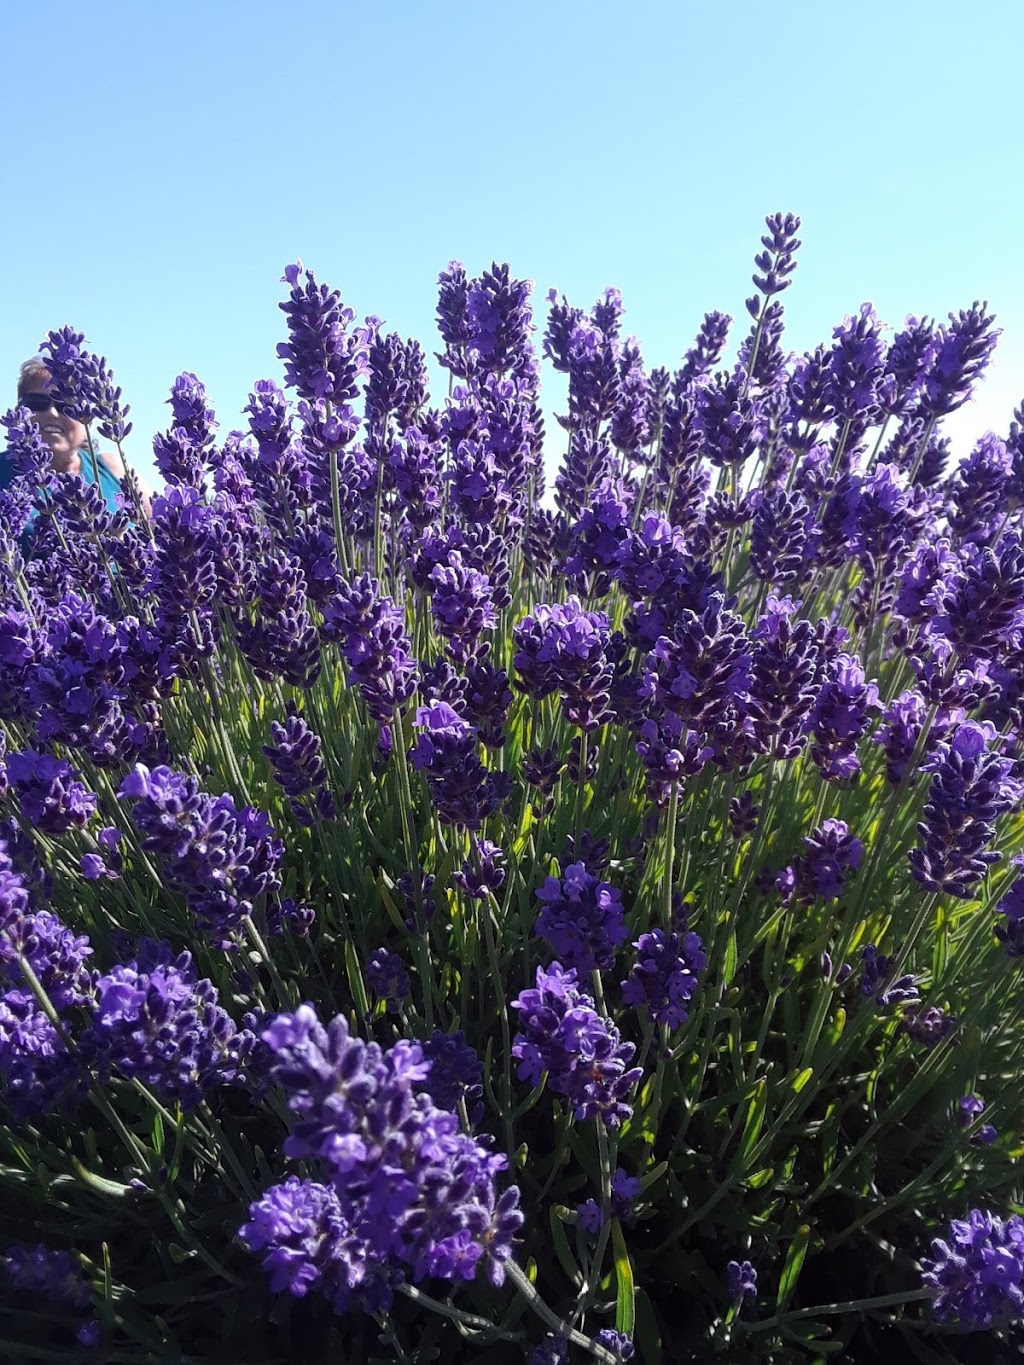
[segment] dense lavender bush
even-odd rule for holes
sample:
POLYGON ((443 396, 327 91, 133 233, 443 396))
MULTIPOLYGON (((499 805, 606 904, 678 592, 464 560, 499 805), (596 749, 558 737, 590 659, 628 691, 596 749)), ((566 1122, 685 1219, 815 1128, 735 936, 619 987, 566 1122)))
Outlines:
MULTIPOLYGON (((53 476, 27 411, 3 417, 11 479, 0 497, 0 1269, 0 1356, 17 1361, 363 1362, 772 1361, 999 1358, 1024 1310, 1021 1178, 1024 865, 1024 538, 1020 422, 951 460, 941 420, 968 401, 999 336, 985 304, 889 332, 866 303, 803 357, 786 352, 783 301, 799 259, 798 218, 768 217, 743 330, 728 354, 729 317, 709 312, 676 370, 647 367, 612 288, 588 308, 551 293, 545 318, 507 265, 441 273, 435 354, 448 382, 432 400, 424 348, 355 313, 299 263, 285 270, 283 381, 256 379, 240 431, 219 432, 212 403, 194 373, 173 381, 170 426, 153 444, 164 486, 146 520, 133 480, 113 514, 77 476, 53 476), (540 357, 555 369, 566 454, 550 482, 540 357)), ((108 365, 69 327, 41 345, 60 400, 96 440, 122 442, 131 428, 108 365)))

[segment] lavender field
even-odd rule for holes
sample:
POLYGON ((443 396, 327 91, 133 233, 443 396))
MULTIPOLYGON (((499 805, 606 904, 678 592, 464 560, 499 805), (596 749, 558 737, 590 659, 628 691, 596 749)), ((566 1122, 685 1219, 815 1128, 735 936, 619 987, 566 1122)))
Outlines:
POLYGON ((55 409, 86 427, 85 474, 59 473, 27 407, 1 417, 9 476, 0 498, 0 1254, 2 1360, 214 1365, 638 1362, 1010 1361, 1024 1310, 1022 975, 1024 941, 1024 416, 952 450, 942 421, 969 401, 1000 336, 987 304, 886 326, 865 303, 806 355, 787 349, 783 303, 799 260, 798 217, 767 218, 744 320, 708 312, 676 370, 648 369, 613 288, 587 308, 553 293, 542 301, 503 264, 473 277, 454 262, 440 275, 436 337, 405 341, 295 263, 281 281, 284 384, 257 379, 238 431, 221 422, 194 373, 173 380, 151 514, 130 471, 116 511, 100 495, 100 452, 131 452, 129 411, 108 365, 73 327, 51 332, 40 347, 55 409), (437 352, 448 391, 428 394, 427 352, 437 352), (562 386, 541 396, 541 356, 562 386))

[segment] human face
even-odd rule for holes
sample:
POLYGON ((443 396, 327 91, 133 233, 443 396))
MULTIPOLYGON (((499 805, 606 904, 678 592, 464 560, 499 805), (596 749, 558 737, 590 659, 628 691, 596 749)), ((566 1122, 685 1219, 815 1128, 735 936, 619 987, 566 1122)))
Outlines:
POLYGON ((33 416, 43 440, 52 452, 55 466, 58 471, 67 469, 87 442, 87 434, 83 424, 57 410, 53 403, 41 406, 38 395, 46 395, 46 381, 44 376, 31 377, 24 390, 24 395, 30 399, 33 416))

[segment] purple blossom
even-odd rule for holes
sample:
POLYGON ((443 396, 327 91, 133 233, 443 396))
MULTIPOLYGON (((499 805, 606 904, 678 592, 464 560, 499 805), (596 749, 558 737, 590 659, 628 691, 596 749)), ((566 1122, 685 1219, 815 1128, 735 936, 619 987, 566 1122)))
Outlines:
POLYGON ((321 821, 335 819, 337 815, 336 803, 327 783, 326 769, 322 756, 322 740, 290 702, 284 725, 274 721, 270 726, 273 743, 263 748, 264 754, 270 759, 277 780, 288 797, 291 810, 302 825, 312 826, 321 821))
POLYGON ((387 1051, 351 1036, 344 1018, 338 1016, 325 1029, 310 1005, 301 1005, 294 1014, 276 1016, 261 1035, 273 1055, 270 1072, 298 1120, 284 1146, 287 1156, 323 1161, 338 1199, 340 1215, 363 1250, 355 1262, 370 1265, 378 1275, 389 1268, 409 1267, 415 1281, 434 1276, 452 1280, 472 1280, 482 1264, 495 1286, 504 1282, 504 1267, 522 1220, 514 1185, 499 1195, 496 1180, 508 1161, 461 1131, 456 1115, 436 1107, 424 1087, 431 1067, 419 1044, 401 1040, 387 1051))
POLYGON ((631 1338, 626 1333, 622 1333, 612 1328, 602 1328, 597 1333, 594 1339, 595 1343, 613 1354, 617 1362, 627 1362, 632 1360, 635 1352, 631 1338))
POLYGON ((894 958, 878 953, 875 944, 867 944, 862 952, 862 973, 860 983, 860 994, 866 998, 873 998, 875 1004, 882 1007, 916 1002, 920 996, 913 975, 905 974, 893 980, 894 958))
POLYGON ((372 993, 385 1002, 389 1013, 398 1013, 403 1002, 408 998, 411 988, 410 979, 401 958, 385 948, 380 948, 370 955, 364 970, 366 984, 372 993))
POLYGON ((910 850, 908 857, 914 878, 927 890, 969 899, 988 868, 998 862, 1001 854, 988 848, 998 817, 1020 802, 1021 786, 1011 775, 1015 764, 991 749, 995 731, 990 725, 967 721, 957 727, 951 741, 939 743, 925 766, 932 774, 922 820, 917 827, 923 846, 910 850))
POLYGON ((424 1083, 425 1088, 438 1108, 456 1112, 460 1102, 464 1100, 471 1125, 478 1124, 483 1116, 483 1068, 477 1053, 466 1041, 464 1033, 460 1030, 450 1034, 437 1029, 423 1045, 424 1055, 431 1065, 424 1083))
POLYGON ((936 329, 933 357, 925 378, 920 403, 924 412, 931 416, 945 415, 961 407, 969 398, 974 384, 984 370, 1001 334, 999 330, 993 328, 994 316, 987 314, 987 303, 975 302, 969 310, 949 315, 949 325, 943 324, 936 329))
POLYGON ((479 829, 485 820, 502 805, 511 789, 509 774, 487 770, 479 758, 474 729, 446 703, 440 702, 416 710, 416 724, 420 734, 409 755, 414 768, 425 773, 433 802, 442 819, 471 830, 479 829))
POLYGON ((934 1315, 941 1322, 955 1320, 967 1331, 987 1330, 1019 1317, 1024 1309, 1024 1221, 1017 1214, 1005 1221, 990 1213, 973 1209, 966 1220, 952 1220, 946 1238, 932 1241, 932 1256, 921 1260, 923 1284, 932 1294, 934 1315))
POLYGON ((289 341, 278 345, 277 353, 284 360, 286 380, 302 398, 312 401, 323 399, 339 410, 358 395, 358 380, 366 371, 365 339, 361 331, 348 331, 354 320, 354 311, 342 306, 339 292, 317 284, 314 275, 299 262, 286 268, 283 279, 290 287, 289 299, 279 305, 288 319, 289 341), (300 282, 304 272, 305 284, 300 282))
POLYGON ((513 1041, 513 1054, 519 1061, 518 1076, 535 1086, 546 1071, 550 1090, 565 1097, 577 1121, 600 1116, 609 1127, 616 1127, 633 1113, 626 1097, 642 1074, 639 1068, 627 1069, 634 1052, 634 1045, 622 1042, 617 1027, 596 1011, 592 997, 578 989, 575 971, 565 971, 556 961, 548 970, 537 968, 536 988, 524 990, 511 1005, 520 1015, 520 1030, 513 1041))
POLYGON ((278 891, 284 848, 264 813, 248 806, 238 809, 229 793, 216 798, 200 791, 197 780, 161 766, 151 771, 141 763, 123 780, 118 796, 136 799, 130 817, 143 836, 143 848, 161 859, 168 886, 182 892, 202 927, 213 934, 218 946, 230 947, 240 924, 266 896, 278 891))
POLYGON ((798 858, 792 870, 792 893, 798 903, 811 904, 817 900, 831 902, 839 899, 852 876, 860 865, 863 855, 863 843, 851 835, 845 822, 830 818, 803 840, 807 851, 798 858))
POLYGON ((177 1102, 187 1109, 196 1106, 213 1087, 242 1080, 245 1059, 255 1040, 252 1034, 239 1030, 219 1003, 216 990, 209 980, 199 980, 189 952, 175 955, 168 943, 144 939, 139 942, 136 957, 96 979, 92 1026, 82 1041, 83 1051, 106 1079, 112 1073, 141 1081, 167 1102, 177 1102))
POLYGON ((340 643, 352 682, 359 687, 372 717, 382 724, 390 723, 396 708, 404 705, 415 693, 418 666, 411 654, 411 643, 404 629, 404 613, 389 596, 384 596, 376 579, 364 574, 340 586, 337 594, 324 610, 323 635, 340 643))
POLYGON ((726 1273, 727 1292, 731 1301, 735 1303, 739 1302, 745 1297, 756 1298, 757 1288, 757 1272, 750 1261, 737 1262, 732 1260, 727 1264, 726 1273))
POLYGON ((487 576, 465 565, 462 553, 451 549, 445 562, 436 566, 430 574, 432 589, 432 616, 440 634, 447 642, 448 652, 457 663, 464 663, 474 651, 483 631, 493 628, 499 619, 491 597, 491 586, 487 576))
POLYGON ((623 1002, 635 1008, 645 1007, 653 1023, 675 1029, 689 1018, 688 1003, 696 991, 698 984, 698 974, 708 965, 700 938, 692 931, 675 932, 656 928, 639 936, 633 946, 637 949, 637 957, 628 977, 622 982, 623 1002))
POLYGON ((624 923, 620 892, 590 873, 583 861, 567 866, 561 879, 550 875, 536 894, 542 906, 535 923, 534 932, 549 942, 554 952, 582 978, 594 971, 607 970, 614 966, 615 952, 629 937, 624 923))
POLYGON ((56 836, 62 835, 72 828, 82 828, 96 812, 98 798, 76 779, 73 768, 65 760, 31 750, 9 754, 6 761, 8 780, 16 792, 23 820, 45 833, 56 836))
POLYGON ((867 728, 871 712, 879 707, 877 685, 867 682, 860 661, 848 654, 840 654, 830 666, 809 719, 809 727, 813 736, 811 755, 823 778, 829 781, 842 781, 856 776, 862 766, 855 750, 867 728))

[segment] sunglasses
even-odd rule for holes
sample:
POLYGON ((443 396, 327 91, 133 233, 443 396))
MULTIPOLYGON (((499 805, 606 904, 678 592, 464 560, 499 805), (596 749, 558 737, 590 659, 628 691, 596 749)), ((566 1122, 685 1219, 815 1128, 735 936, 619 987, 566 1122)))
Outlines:
POLYGON ((20 405, 37 414, 53 409, 63 416, 65 409, 65 405, 52 394, 43 392, 30 392, 22 395, 19 400, 20 405))

